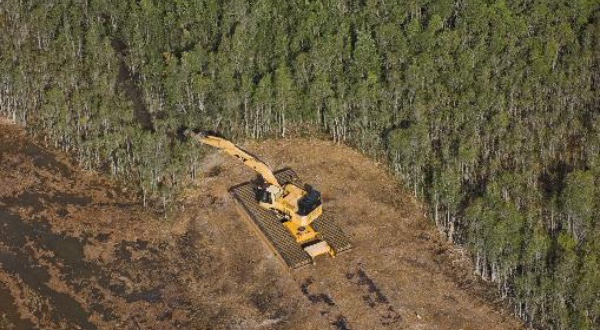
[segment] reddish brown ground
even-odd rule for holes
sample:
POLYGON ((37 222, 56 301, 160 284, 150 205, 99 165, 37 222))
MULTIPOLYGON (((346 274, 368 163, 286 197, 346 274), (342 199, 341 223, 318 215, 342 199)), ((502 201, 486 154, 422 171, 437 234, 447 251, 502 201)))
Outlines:
POLYGON ((285 140, 245 144, 246 148, 264 159, 274 168, 289 166, 323 193, 326 212, 330 213, 351 238, 355 248, 335 259, 321 258, 315 266, 290 272, 269 251, 240 218, 227 191, 228 187, 252 178, 253 173, 225 155, 213 153, 204 161, 200 177, 181 203, 182 211, 168 221, 146 211, 129 195, 98 174, 78 170, 65 156, 48 151, 32 142, 14 125, 0 124, 0 329, 96 329, 299 329, 522 329, 521 323, 490 302, 491 290, 470 274, 470 265, 460 250, 444 243, 414 200, 401 191, 396 180, 367 158, 345 147, 317 140, 285 140))

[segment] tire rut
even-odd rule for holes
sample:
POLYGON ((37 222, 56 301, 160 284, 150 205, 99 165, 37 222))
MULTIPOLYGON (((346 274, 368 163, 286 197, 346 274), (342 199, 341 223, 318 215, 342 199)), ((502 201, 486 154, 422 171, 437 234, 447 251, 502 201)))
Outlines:
POLYGON ((330 293, 328 293, 316 283, 313 277, 308 277, 300 284, 300 288, 303 294, 312 305, 317 305, 319 308, 319 313, 327 322, 331 327, 332 330, 352 330, 347 319, 343 314, 330 293))
POLYGON ((350 272, 346 274, 346 279, 360 288, 361 293, 361 297, 364 302, 369 308, 374 310, 379 316, 380 325, 388 327, 393 325, 396 326, 402 323, 402 317, 395 309, 381 289, 367 273, 362 268, 358 268, 355 272, 350 272))

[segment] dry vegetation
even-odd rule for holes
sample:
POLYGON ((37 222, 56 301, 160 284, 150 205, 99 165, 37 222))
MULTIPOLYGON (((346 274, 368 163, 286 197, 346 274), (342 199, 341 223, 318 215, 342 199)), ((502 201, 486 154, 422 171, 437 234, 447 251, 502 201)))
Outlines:
POLYGON ((325 208, 350 236, 356 248, 334 259, 320 258, 315 266, 290 273, 269 251, 239 217, 227 192, 228 187, 252 178, 253 173, 225 155, 214 153, 207 158, 198 181, 187 190, 179 211, 169 222, 142 209, 132 196, 96 173, 79 171, 65 156, 49 152, 30 141, 21 130, 11 125, 0 123, 0 328, 91 329, 440 329, 521 329, 521 324, 498 305, 489 303, 488 289, 471 275, 469 263, 460 250, 443 243, 414 200, 402 192, 394 179, 370 160, 347 148, 318 140, 282 140, 248 144, 244 147, 260 156, 275 168, 290 166, 305 180, 323 192, 325 208))

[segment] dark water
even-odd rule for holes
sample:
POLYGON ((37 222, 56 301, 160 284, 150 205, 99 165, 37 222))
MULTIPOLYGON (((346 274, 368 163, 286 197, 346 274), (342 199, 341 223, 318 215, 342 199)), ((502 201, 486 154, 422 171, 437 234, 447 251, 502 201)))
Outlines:
MULTIPOLYGON (((133 208, 135 204, 119 203, 96 204, 90 197, 81 196, 64 191, 53 184, 55 178, 68 184, 77 179, 75 173, 51 153, 30 142, 26 142, 9 148, 0 148, 0 163, 4 152, 19 153, 32 162, 35 168, 47 171, 50 175, 35 173, 37 180, 23 191, 15 195, 0 196, 0 271, 12 279, 18 279, 17 289, 26 288, 28 293, 26 308, 37 317, 57 326, 61 323, 69 329, 97 329, 98 326, 89 321, 91 314, 100 315, 104 321, 120 320, 124 322, 130 318, 129 314, 121 315, 117 305, 113 305, 118 298, 127 303, 142 301, 152 304, 160 304, 163 299, 164 283, 176 282, 177 274, 162 268, 165 261, 161 258, 162 245, 155 246, 148 241, 140 240, 130 241, 124 240, 117 244, 113 251, 115 259, 107 264, 101 260, 87 261, 84 248, 89 244, 101 249, 106 247, 97 243, 107 243, 111 238, 111 233, 86 233, 76 236, 61 232, 52 226, 63 221, 70 221, 68 204, 80 208, 105 208, 112 209, 133 208), (131 258, 134 251, 144 251, 142 258, 131 258), (59 286, 48 284, 51 279, 58 280, 59 286), (90 304, 81 304, 76 297, 80 297, 90 304)), ((29 320, 22 319, 9 282, 0 282, 0 330, 7 328, 22 329, 35 329, 44 326, 34 324, 29 320)), ((3 171, 17 170, 21 164, 1 164, 3 171)))
MULTIPOLYGON (((27 240, 33 240, 38 243, 40 248, 53 251, 55 255, 53 263, 57 263, 58 258, 68 264, 76 264, 84 258, 83 249, 84 243, 72 237, 63 236, 52 233, 48 224, 44 222, 38 222, 31 224, 25 223, 20 217, 5 210, 0 210, 0 227, 2 231, 1 241, 8 247, 8 251, 0 252, 0 262, 4 271, 10 275, 21 279, 23 283, 36 292, 39 296, 49 300, 51 306, 55 307, 51 314, 54 322, 65 321, 69 324, 76 325, 84 329, 96 329, 96 326, 88 321, 90 314, 72 297, 64 293, 55 291, 47 285, 50 278, 49 270, 33 257, 33 252, 26 246, 27 240)), ((19 320, 11 313, 9 321, 15 324, 19 320)), ((0 307, 10 309, 9 299, 0 307)), ((77 267, 80 273, 88 267, 77 267)), ((49 311, 41 310, 33 313, 46 313, 49 311)))
POLYGON ((14 329, 33 329, 34 326, 29 320, 21 319, 19 313, 9 290, 4 284, 5 283, 0 282, 0 328, 10 326, 14 327, 14 329))

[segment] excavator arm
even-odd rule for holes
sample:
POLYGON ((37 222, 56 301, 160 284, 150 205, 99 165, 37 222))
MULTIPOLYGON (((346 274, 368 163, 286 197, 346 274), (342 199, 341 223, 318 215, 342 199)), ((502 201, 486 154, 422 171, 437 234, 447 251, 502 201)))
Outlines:
POLYGON ((186 130, 185 135, 205 144, 218 148, 239 159, 246 165, 251 168, 263 177, 266 182, 277 187, 282 187, 269 167, 255 157, 244 151, 228 140, 215 136, 205 132, 201 132, 197 134, 190 130, 186 130))

